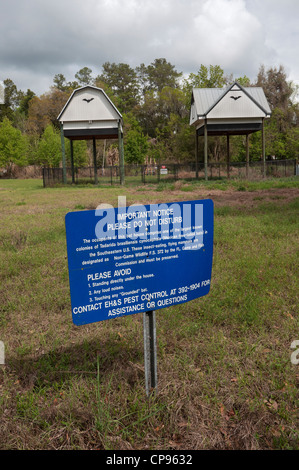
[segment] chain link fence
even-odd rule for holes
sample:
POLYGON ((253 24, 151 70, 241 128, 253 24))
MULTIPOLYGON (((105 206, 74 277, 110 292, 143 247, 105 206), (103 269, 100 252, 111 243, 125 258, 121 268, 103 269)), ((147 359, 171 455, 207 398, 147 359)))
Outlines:
MULTIPOLYGON (((201 162, 196 170, 195 162, 180 164, 150 165, 125 165, 125 181, 135 184, 159 183, 165 181, 204 179, 204 166, 201 162)), ((227 162, 210 162, 208 166, 208 179, 220 179, 229 177, 239 179, 258 179, 263 177, 263 161, 250 162, 248 168, 245 162, 231 162, 228 168, 227 162)), ((116 185, 120 183, 120 170, 118 166, 110 166, 105 168, 97 168, 96 175, 93 167, 75 168, 73 175, 71 168, 66 168, 67 183, 80 184, 95 184, 96 180, 99 185, 116 185)), ((296 175, 296 160, 268 160, 265 167, 266 177, 287 177, 296 175)), ((63 184, 63 168, 43 168, 43 183, 44 187, 54 186, 59 184, 63 184)))

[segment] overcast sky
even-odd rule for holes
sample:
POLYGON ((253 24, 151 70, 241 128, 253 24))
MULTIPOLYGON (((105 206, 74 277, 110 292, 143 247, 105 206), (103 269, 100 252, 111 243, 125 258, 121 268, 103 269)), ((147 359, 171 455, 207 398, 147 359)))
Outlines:
POLYGON ((220 65, 227 74, 232 74, 235 78, 245 75, 254 80, 262 63, 267 67, 284 66, 289 79, 299 84, 299 0, 18 0, 0 0, 1 39, 0 44, 0 81, 8 78, 12 79, 19 89, 25 91, 29 88, 39 95, 49 90, 55 74, 63 73, 68 81, 72 81, 76 72, 85 66, 91 68, 94 75, 98 75, 104 62, 123 62, 135 67, 143 63, 147 66, 157 58, 164 58, 185 74, 196 73, 201 65, 220 65))

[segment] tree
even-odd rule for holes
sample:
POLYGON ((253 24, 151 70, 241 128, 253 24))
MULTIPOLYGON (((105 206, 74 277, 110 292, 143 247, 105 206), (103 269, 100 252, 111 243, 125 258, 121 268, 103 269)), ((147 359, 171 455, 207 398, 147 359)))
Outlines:
POLYGON ((5 167, 10 174, 12 169, 13 163, 19 166, 23 166, 27 164, 27 150, 28 146, 26 137, 22 135, 21 131, 13 127, 9 119, 5 117, 0 124, 0 167, 5 167))
POLYGON ((81 86, 92 85, 93 85, 92 71, 91 69, 87 67, 84 67, 78 71, 75 75, 75 77, 78 81, 81 86))
POLYGON ((75 89, 79 88, 79 83, 76 81, 71 81, 67 83, 67 87, 66 91, 69 91, 67 92, 72 93, 75 89))
POLYGON ((6 79, 3 81, 4 85, 4 104, 0 108, 0 120, 3 120, 6 116, 12 122, 14 117, 14 112, 19 105, 21 97, 23 96, 21 91, 19 91, 14 83, 11 79, 6 79))
POLYGON ((63 92, 67 90, 68 89, 68 85, 67 85, 65 76, 62 74, 56 74, 53 79, 54 87, 63 92))
POLYGON ((299 127, 293 127, 288 130, 286 138, 286 146, 285 144, 286 154, 287 158, 291 158, 292 159, 296 158, 298 161, 299 153, 299 127))
POLYGON ((159 100, 154 91, 147 91, 144 96, 144 102, 136 107, 134 110, 134 113, 138 120, 141 126, 144 133, 149 136, 154 138, 156 135, 156 131, 161 121, 161 117, 159 107, 159 100))
MULTIPOLYGON (((171 156, 176 162, 186 158, 187 154, 190 150, 190 137, 189 112, 185 102, 185 96, 182 90, 166 86, 158 94, 156 98, 156 103, 155 130, 154 135, 158 140, 160 147, 163 146, 167 150, 162 157, 171 156)), ((194 148, 194 136, 191 137, 192 143, 192 148, 194 148)))
POLYGON ((124 116, 124 133, 125 137, 124 142, 124 149, 125 159, 127 163, 132 164, 140 164, 144 163, 144 160, 148 150, 148 141, 146 137, 143 133, 141 128, 136 118, 131 113, 124 116))
POLYGON ((190 104, 191 94, 193 88, 222 88, 228 83, 228 78, 224 74, 223 69, 218 65, 210 65, 209 68, 202 64, 201 65, 197 74, 191 73, 189 74, 188 78, 183 81, 183 89, 188 98, 190 104))
POLYGON ((164 87, 178 88, 178 80, 182 75, 182 73, 175 70, 175 66, 168 62, 167 62, 165 58, 159 58, 154 60, 150 65, 146 66, 143 64, 136 68, 137 73, 143 88, 143 94, 149 91, 161 92, 164 87))
POLYGON ((62 92, 71 92, 81 86, 94 85, 94 80, 92 76, 92 71, 89 67, 84 67, 78 71, 75 75, 76 80, 67 82, 65 76, 60 73, 55 75, 53 79, 54 88, 62 92))
POLYGON ((138 104, 140 91, 139 85, 136 72, 128 64, 122 63, 117 64, 115 63, 105 62, 102 67, 103 73, 96 78, 96 82, 102 81, 111 89, 113 94, 118 98, 119 104, 119 108, 122 113, 127 113, 133 109, 138 104))
POLYGON ((148 78, 147 67, 143 62, 141 65, 135 68, 135 70, 140 87, 142 95, 144 96, 147 91, 149 91, 149 83, 148 78))
POLYGON ((58 167, 62 158, 60 133, 54 128, 52 124, 48 124, 45 129, 38 144, 37 154, 38 158, 38 162, 42 165, 50 167, 58 167))
POLYGON ((165 149, 164 154, 161 155, 162 159, 161 162, 171 161, 180 162, 185 161, 190 159, 190 154, 194 153, 194 131, 189 124, 188 119, 182 119, 177 113, 171 113, 166 125, 157 130, 157 142, 165 149))
POLYGON ((49 123, 57 128, 58 124, 57 117, 65 104, 70 94, 53 87, 49 92, 44 94, 39 97, 35 96, 30 100, 29 105, 27 125, 27 129, 29 133, 37 133, 41 135, 49 123))
POLYGON ((266 71, 264 66, 262 65, 259 70, 256 82, 256 86, 262 87, 270 106, 272 110, 278 107, 286 111, 292 103, 291 98, 294 92, 294 88, 291 82, 287 81, 287 76, 283 66, 281 64, 278 69, 276 68, 270 68, 266 71))
POLYGON ((177 115, 179 119, 184 119, 188 116, 189 112, 188 108, 186 106, 184 93, 179 89, 166 86, 160 92, 156 92, 153 90, 145 92, 143 103, 135 108, 134 113, 138 120, 145 134, 155 138, 157 134, 157 130, 165 127, 172 114, 177 115))
POLYGON ((293 136, 297 135, 296 129, 298 125, 297 117, 299 113, 298 103, 293 100, 296 93, 296 87, 292 82, 287 80, 287 76, 283 66, 281 64, 278 68, 270 68, 266 71, 264 66, 261 66, 257 76, 256 85, 262 87, 270 106, 272 113, 270 120, 267 120, 265 127, 266 145, 267 153, 275 156, 280 159, 285 158, 296 158, 296 154, 292 153, 296 150, 296 145, 289 145, 289 139, 293 140, 293 136), (293 151, 289 151, 292 147, 293 151))
POLYGON ((171 114, 176 114, 179 118, 183 118, 187 116, 189 112, 186 106, 184 93, 179 89, 168 87, 170 86, 165 86, 159 93, 158 97, 160 105, 160 112, 163 113, 166 119, 170 118, 171 114))
POLYGON ((245 75, 241 77, 239 77, 233 81, 237 81, 241 86, 246 87, 250 87, 251 85, 250 79, 245 75))
POLYGON ((121 99, 117 96, 114 93, 110 86, 106 83, 101 80, 100 76, 97 76, 95 80, 94 85, 99 88, 103 89, 103 90, 116 107, 118 109, 120 109, 121 103, 121 99))
POLYGON ((28 88, 26 94, 23 94, 20 99, 19 102, 18 112, 22 114, 27 118, 28 116, 29 108, 29 104, 32 99, 35 95, 35 93, 29 89, 28 88))
MULTIPOLYGON (((87 164, 88 158, 87 142, 84 140, 74 140, 73 143, 73 157, 74 167, 77 168, 83 167, 87 164)), ((70 145, 65 145, 66 151, 66 156, 67 164, 70 165, 71 163, 71 154, 70 145)))
POLYGON ((56 74, 53 79, 53 88, 62 92, 65 92, 70 94, 71 92, 79 87, 79 83, 76 81, 66 82, 66 77, 62 74, 56 74))
POLYGON ((18 108, 13 111, 12 118, 14 127, 18 128, 22 133, 26 133, 27 127, 27 121, 29 108, 29 104, 31 100, 35 95, 34 92, 29 89, 28 88, 26 93, 22 93, 22 95, 20 99, 18 108))

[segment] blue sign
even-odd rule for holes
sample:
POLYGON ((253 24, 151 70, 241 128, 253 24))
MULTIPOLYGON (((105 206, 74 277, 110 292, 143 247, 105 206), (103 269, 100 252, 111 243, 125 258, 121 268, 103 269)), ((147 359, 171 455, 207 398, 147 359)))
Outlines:
POLYGON ((115 208, 107 205, 101 205, 95 210, 91 210, 67 213, 65 219, 72 315, 74 324, 79 325, 101 321, 141 312, 159 309, 186 302, 207 294, 210 290, 213 252, 213 202, 209 199, 203 200, 122 207, 115 208))

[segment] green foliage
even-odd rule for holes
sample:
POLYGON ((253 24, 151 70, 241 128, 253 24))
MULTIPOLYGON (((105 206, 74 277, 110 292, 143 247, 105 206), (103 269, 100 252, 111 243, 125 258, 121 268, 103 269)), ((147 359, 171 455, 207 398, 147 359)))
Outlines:
POLYGON ((28 117, 29 105, 29 104, 31 100, 35 95, 35 93, 29 89, 28 88, 26 94, 23 94, 23 95, 20 100, 19 105, 18 112, 22 114, 26 117, 28 117))
POLYGON ((218 65, 210 65, 209 69, 205 66, 202 63, 197 74, 190 73, 187 80, 186 78, 183 83, 183 87, 185 92, 189 98, 189 105, 191 96, 192 88, 222 88, 226 84, 228 80, 224 75, 223 69, 218 65))
POLYGON ((93 84, 92 71, 91 69, 87 67, 84 67, 78 71, 75 75, 75 77, 78 81, 81 87, 82 86, 91 85, 93 84))
POLYGON ((147 91, 144 96, 142 105, 141 102, 135 109, 135 113, 138 120, 143 130, 143 132, 151 137, 156 137, 156 131, 161 121, 161 116, 159 110, 158 100, 156 95, 154 91, 147 91))
POLYGON ((182 73, 176 71, 175 66, 168 62, 167 62, 165 58, 160 58, 153 61, 148 67, 143 64, 136 68, 137 73, 140 79, 142 85, 143 93, 144 94, 149 91, 161 92, 164 87, 178 88, 178 80, 182 75, 182 73))
POLYGON ((10 170, 13 164, 23 166, 27 164, 27 156, 28 142, 26 137, 22 135, 21 131, 13 127, 9 119, 5 117, 0 124, 0 167, 4 167, 10 170))
POLYGON ((264 66, 261 66, 258 74, 257 79, 256 85, 263 88, 268 101, 271 108, 273 111, 276 107, 286 110, 290 104, 292 95, 294 91, 294 87, 292 83, 287 80, 287 76, 283 66, 281 64, 278 69, 271 67, 266 71, 264 66))
POLYGON ((65 76, 62 74, 56 74, 53 79, 54 87, 61 91, 66 91, 67 87, 66 80, 65 76))
POLYGON ((107 62, 105 62, 102 66, 103 71, 101 75, 97 77, 97 81, 102 81, 108 85, 112 91, 119 99, 120 112, 129 112, 138 102, 139 89, 140 90, 136 72, 128 64, 122 63, 118 64, 107 62))
POLYGON ((299 128, 297 127, 293 127, 289 129, 288 128, 285 145, 286 150, 286 154, 288 158, 298 158, 299 154, 299 128))
MULTIPOLYGON (((299 88, 287 79, 287 75, 283 67, 265 69, 262 65, 254 83, 245 75, 234 79, 232 74, 226 75, 220 65, 200 65, 197 73, 190 73, 188 77, 183 79, 176 67, 164 58, 158 58, 148 65, 143 63, 134 68, 125 63, 104 63, 100 74, 93 78, 93 71, 88 67, 83 67, 74 76, 74 81, 67 81, 63 74, 56 74, 53 79, 53 85, 49 91, 40 96, 35 96, 34 92, 28 89, 26 93, 19 91, 11 79, 4 80, 5 90, 5 103, 0 106, 0 122, 8 118, 12 126, 28 137, 30 146, 29 163, 37 163, 45 165, 57 165, 61 159, 60 138, 54 129, 58 129, 57 117, 73 90, 83 85, 93 85, 103 89, 114 104, 125 117, 125 158, 127 162, 143 163, 145 156, 154 161, 182 162, 194 160, 194 129, 189 124, 189 113, 192 88, 223 88, 236 80, 243 86, 262 86, 273 112, 270 120, 265 120, 265 133, 266 155, 275 155, 278 159, 289 158, 298 158, 299 150, 298 138, 299 128, 299 105, 295 98, 299 88), (49 124, 54 128, 43 134, 49 124)), ((208 146, 208 157, 210 161, 223 161, 226 157, 226 140, 224 136, 209 137, 208 146)), ((245 161, 245 136, 233 136, 231 140, 231 161, 245 161)), ((250 160, 260 160, 262 152, 260 131, 250 136, 250 160)), ((86 164, 87 148, 83 141, 74 144, 74 162, 77 167, 86 164)), ((17 149, 9 156, 2 157, 3 161, 24 161, 28 144, 23 140, 24 145, 23 160, 16 157, 17 149)), ((69 146, 65 146, 69 165, 70 155, 69 146)), ((203 149, 199 146, 199 157, 203 160, 203 149)))
POLYGON ((62 157, 61 148, 61 142, 60 133, 54 129, 54 128, 50 123, 45 129, 42 135, 38 145, 37 154, 39 163, 45 166, 54 167, 58 167, 60 163, 62 157))
POLYGON ((141 128, 136 118, 132 114, 124 116, 126 129, 125 134, 124 149, 125 159, 127 163, 132 164, 140 164, 144 163, 144 160, 148 150, 148 141, 146 137, 143 133, 141 128))
POLYGON ((12 80, 8 78, 8 79, 4 80, 4 104, 0 106, 0 118, 1 122, 6 116, 12 123, 14 119, 14 110, 18 107, 21 94, 22 93, 18 91, 16 86, 12 80))
MULTIPOLYGON (((265 121, 265 144, 267 156, 274 156, 278 159, 291 159, 298 158, 299 151, 298 140, 298 125, 299 107, 298 102, 294 101, 296 94, 296 86, 291 82, 287 80, 287 76, 282 65, 278 68, 270 68, 266 71, 264 66, 261 66, 254 86, 259 86, 263 88, 272 112, 271 118, 265 121)), ((232 138, 232 160, 245 161, 245 138, 242 136, 232 138)), ((262 145, 260 133, 255 133, 250 136, 250 159, 254 161, 261 160, 262 152, 262 145)), ((245 76, 237 79, 242 86, 249 86, 248 78, 245 76)))
MULTIPOLYGON (((87 144, 85 140, 78 140, 73 141, 73 156, 74 166, 78 168, 86 166, 88 159, 88 157, 87 144)), ((66 142, 65 144, 66 154, 67 165, 71 166, 71 156, 70 143, 66 142)), ((60 152, 60 159, 61 157, 61 150, 60 152)))
POLYGON ((243 77, 239 77, 235 80, 242 86, 245 87, 249 87, 250 85, 250 80, 245 74, 243 77))
POLYGON ((179 118, 183 118, 188 115, 189 111, 186 107, 185 102, 185 97, 184 92, 176 88, 173 88, 169 86, 165 86, 159 93, 160 109, 162 114, 164 115, 165 119, 169 120, 172 114, 174 114, 179 118))

